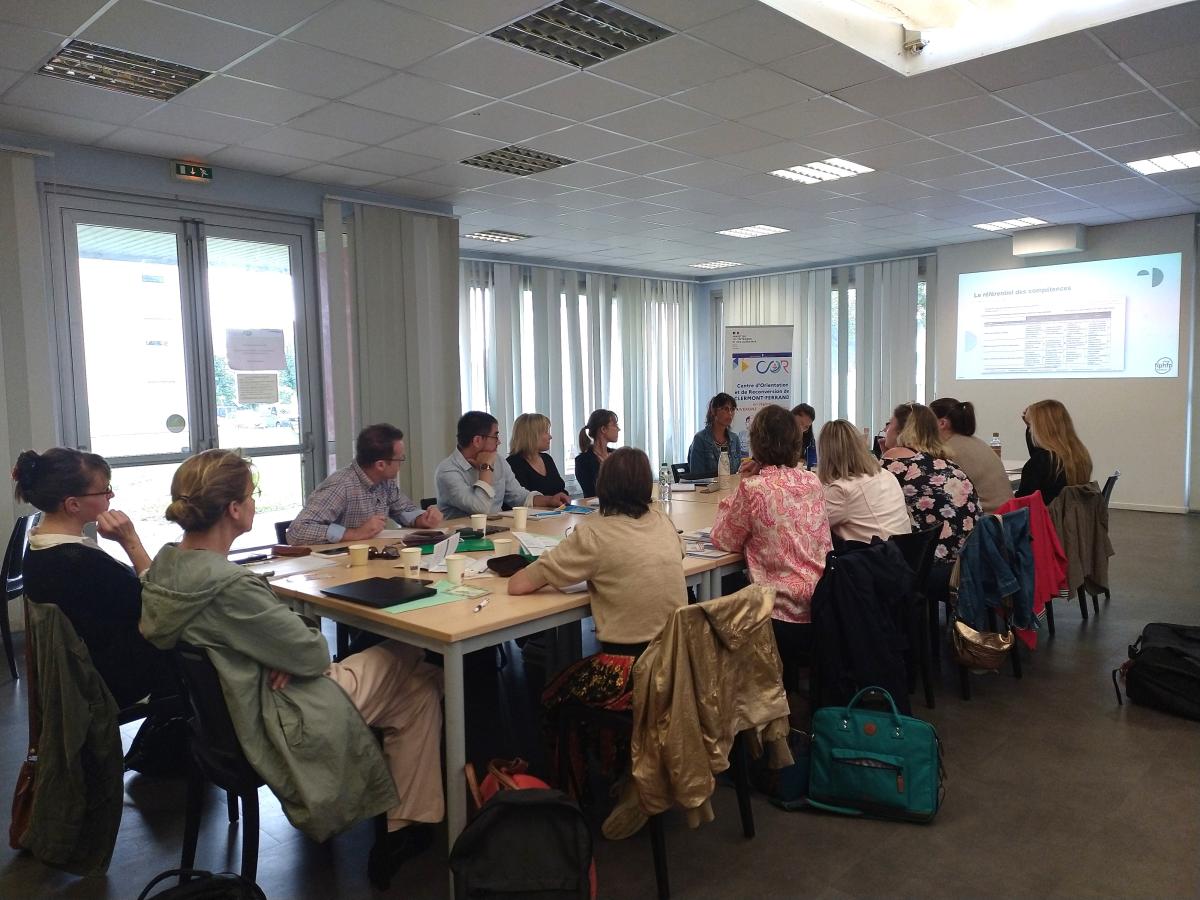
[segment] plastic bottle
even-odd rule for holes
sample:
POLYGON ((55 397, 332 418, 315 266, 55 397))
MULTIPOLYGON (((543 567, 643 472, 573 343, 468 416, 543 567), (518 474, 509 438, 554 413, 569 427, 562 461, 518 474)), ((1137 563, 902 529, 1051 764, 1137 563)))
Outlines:
POLYGON ((721 451, 719 458, 717 470, 718 480, 718 487, 723 490, 729 488, 730 474, 730 460, 728 451, 721 451))
POLYGON ((998 457, 1002 457, 1002 443, 998 432, 993 432, 991 440, 989 441, 989 445, 998 457))
POLYGON ((663 506, 664 510, 669 512, 670 508, 673 478, 672 472, 669 464, 663 463, 660 468, 659 483, 659 499, 663 506))
POLYGON ((805 455, 806 468, 811 471, 816 469, 817 465, 817 456, 816 443, 815 440, 808 444, 805 455))

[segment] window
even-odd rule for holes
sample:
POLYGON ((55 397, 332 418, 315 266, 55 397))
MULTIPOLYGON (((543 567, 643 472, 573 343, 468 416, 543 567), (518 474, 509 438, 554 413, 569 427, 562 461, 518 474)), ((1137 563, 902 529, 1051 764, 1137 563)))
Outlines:
POLYGON ((927 284, 926 280, 919 280, 917 284, 916 341, 915 351, 916 361, 915 365, 916 401, 922 403, 926 403, 926 354, 927 284))

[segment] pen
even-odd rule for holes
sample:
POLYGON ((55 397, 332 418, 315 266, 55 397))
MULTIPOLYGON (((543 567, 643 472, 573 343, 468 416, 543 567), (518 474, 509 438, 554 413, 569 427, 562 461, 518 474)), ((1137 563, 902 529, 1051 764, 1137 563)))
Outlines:
POLYGON ((473 608, 473 613, 477 613, 487 606, 489 602, 489 598, 485 597, 473 608))

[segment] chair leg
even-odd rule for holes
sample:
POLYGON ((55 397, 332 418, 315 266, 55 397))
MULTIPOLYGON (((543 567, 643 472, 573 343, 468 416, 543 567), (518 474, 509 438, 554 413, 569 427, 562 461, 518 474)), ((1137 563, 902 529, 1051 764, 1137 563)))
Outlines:
POLYGON ((930 597, 927 601, 927 615, 929 638, 929 651, 933 670, 940 678, 941 672, 941 627, 939 603, 934 599, 930 597))
POLYGON ((1017 679, 1022 679, 1022 668, 1019 651, 1020 640, 1014 635, 1013 645, 1010 651, 1013 675, 1017 679))
POLYGON ((189 773, 187 791, 184 834, 180 868, 185 870, 194 869, 195 859, 203 805, 204 779, 193 763, 193 770, 189 773))
POLYGON ((920 612, 920 620, 917 626, 916 654, 927 708, 934 709, 935 703, 931 674, 931 643, 925 640, 923 636, 929 632, 928 620, 929 610, 928 605, 922 597, 920 612))
POLYGON ((7 599, 0 611, 0 631, 11 675, 14 681, 19 680, 19 675, 15 660, 15 656, 11 631, 8 614, 8 604, 7 599))
POLYGON ((970 679, 970 674, 966 666, 959 664, 959 670, 961 691, 963 700, 968 701, 971 699, 970 679))
POLYGON ((338 661, 344 660, 349 654, 351 635, 350 628, 338 622, 335 627, 335 643, 337 658, 338 661))
POLYGON ((755 837, 755 826, 751 801, 751 788, 749 778, 748 756, 744 734, 740 732, 735 736, 731 754, 731 766, 738 802, 744 837, 749 838, 755 837))
POLYGON ((251 882, 256 881, 259 843, 259 807, 257 789, 242 796, 242 803, 244 814, 242 826, 243 830, 242 839, 242 857, 241 874, 243 878, 251 882))
POLYGON ((1053 610, 1052 599, 1048 599, 1045 604, 1046 618, 1049 636, 1052 637, 1055 635, 1055 626, 1053 610))
POLYGON ((649 828, 651 840, 658 896, 659 900, 667 900, 670 895, 669 879, 665 843, 665 833, 662 813, 649 817, 649 828))
POLYGON ((1089 618, 1084 589, 1081 586, 1077 591, 1077 597, 1082 619, 1087 620, 1089 618))
POLYGON ((238 795, 232 791, 227 791, 227 800, 228 820, 230 824, 236 824, 239 819, 239 812, 238 795))
POLYGON ((1098 592, 1093 594, 1092 595, 1092 603, 1094 612, 1098 615, 1099 611, 1099 602, 1098 598, 1099 596, 1098 592))

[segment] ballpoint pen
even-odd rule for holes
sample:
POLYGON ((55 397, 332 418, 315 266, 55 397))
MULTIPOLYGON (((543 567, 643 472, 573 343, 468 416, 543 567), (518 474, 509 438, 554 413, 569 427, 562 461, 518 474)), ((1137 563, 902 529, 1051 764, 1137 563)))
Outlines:
POLYGON ((489 598, 485 597, 473 608, 473 613, 477 613, 487 606, 489 602, 489 598))

